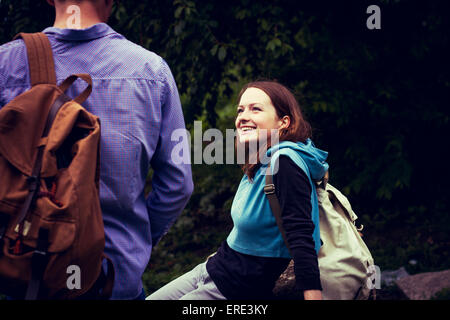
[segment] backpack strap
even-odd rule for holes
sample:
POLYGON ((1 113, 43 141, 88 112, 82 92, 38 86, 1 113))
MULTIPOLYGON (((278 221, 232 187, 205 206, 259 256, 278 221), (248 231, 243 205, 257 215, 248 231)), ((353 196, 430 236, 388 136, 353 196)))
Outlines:
POLYGON ((30 76, 31 87, 38 84, 56 84, 56 78, 53 55, 50 43, 47 37, 44 33, 19 33, 13 38, 15 39, 22 38, 26 44, 30 76))
POLYGON ((92 91, 92 79, 90 75, 88 74, 73 74, 64 80, 59 86, 60 89, 64 92, 79 78, 83 80, 88 84, 84 91, 78 96, 74 99, 73 100, 78 103, 81 104, 87 99, 92 91))
POLYGON ((287 239, 285 231, 282 224, 281 212, 281 208, 277 197, 275 191, 275 186, 273 182, 272 174, 270 164, 270 160, 266 170, 266 183, 264 187, 264 192, 269 202, 271 210, 275 218, 278 227, 280 231, 286 246, 290 252, 290 248, 287 239))
POLYGON ((97 297, 97 299, 102 300, 109 300, 112 294, 114 283, 115 274, 114 267, 112 260, 105 254, 103 254, 103 258, 107 261, 107 271, 105 274, 103 269, 102 267, 101 276, 101 288, 100 292, 97 297))
POLYGON ((34 250, 31 260, 31 278, 29 282, 25 296, 25 300, 34 300, 38 299, 40 286, 44 273, 46 267, 48 262, 48 252, 47 252, 49 244, 49 230, 42 228, 39 231, 37 246, 36 250, 34 250))

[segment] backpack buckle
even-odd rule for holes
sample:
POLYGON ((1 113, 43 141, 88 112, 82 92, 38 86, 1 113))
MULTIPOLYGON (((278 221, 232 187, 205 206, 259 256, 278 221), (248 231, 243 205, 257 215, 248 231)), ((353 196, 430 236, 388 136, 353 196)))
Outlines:
POLYGON ((267 195, 274 194, 275 192, 275 188, 274 184, 268 184, 264 186, 264 193, 267 195))

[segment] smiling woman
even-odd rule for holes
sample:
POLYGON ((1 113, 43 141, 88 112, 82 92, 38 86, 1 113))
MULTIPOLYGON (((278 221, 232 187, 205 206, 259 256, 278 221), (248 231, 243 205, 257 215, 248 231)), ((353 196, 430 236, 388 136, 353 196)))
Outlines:
POLYGON ((265 175, 268 164, 261 161, 254 163, 247 161, 243 164, 244 175, 234 198, 231 211, 234 227, 215 254, 192 270, 169 283, 148 297, 149 300, 195 299, 266 299, 272 297, 272 290, 281 273, 285 270, 292 257, 294 261, 297 287, 306 299, 321 299, 321 287, 317 253, 320 247, 317 198, 314 184, 310 181, 321 180, 329 166, 325 161, 327 153, 316 148, 310 140, 310 126, 303 118, 298 104, 294 96, 287 88, 276 82, 250 82, 240 92, 235 123, 238 141, 250 145, 256 141, 261 149, 259 142, 263 141, 267 143, 262 151, 270 156, 271 169, 278 164, 277 172, 272 171, 274 187, 282 209, 281 215, 291 253, 286 247, 267 198, 263 190, 265 185, 265 175), (275 132, 279 135, 281 143, 275 143, 265 135, 275 132))
MULTIPOLYGON (((309 123, 304 119, 298 102, 288 88, 276 82, 270 81, 257 81, 249 83, 242 88, 238 97, 239 103, 237 109, 237 115, 235 123, 237 129, 238 143, 247 143, 257 140, 261 140, 268 141, 265 147, 267 151, 271 146, 272 139, 266 139, 266 137, 261 137, 261 129, 267 129, 262 131, 264 133, 274 129, 278 130, 279 136, 277 141, 306 142, 311 136, 311 128, 309 123)), ((251 179, 253 178, 259 162, 249 161, 242 166, 244 173, 251 179)))

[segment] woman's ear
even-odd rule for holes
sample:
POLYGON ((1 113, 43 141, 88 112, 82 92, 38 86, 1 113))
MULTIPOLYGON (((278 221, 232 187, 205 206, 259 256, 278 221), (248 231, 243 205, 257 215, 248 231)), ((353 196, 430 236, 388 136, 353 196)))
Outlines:
POLYGON ((284 116, 280 119, 281 123, 280 128, 279 126, 279 130, 287 129, 290 125, 290 117, 286 115, 284 116))

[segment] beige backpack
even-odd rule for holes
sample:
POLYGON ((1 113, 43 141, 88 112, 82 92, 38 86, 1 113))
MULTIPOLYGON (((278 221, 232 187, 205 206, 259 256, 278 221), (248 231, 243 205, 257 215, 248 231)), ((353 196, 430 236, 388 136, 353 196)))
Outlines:
MULTIPOLYGON (((328 183, 328 171, 323 180, 317 183, 316 189, 318 199, 320 222, 320 237, 323 243, 318 254, 318 258, 322 288, 322 296, 324 300, 338 300, 369 299, 371 290, 375 288, 371 280, 373 276, 371 271, 375 270, 372 256, 368 248, 362 239, 359 232, 363 228, 357 229, 355 223, 357 216, 353 211, 347 198, 337 189, 328 183)), ((281 211, 272 180, 270 166, 266 172, 266 185, 264 189, 277 223, 287 247, 289 248, 281 221, 281 211)), ((375 300, 375 290, 372 290, 373 297, 375 300)))
POLYGON ((317 187, 317 193, 319 206, 320 224, 320 233, 323 244, 318 255, 322 286, 324 299, 340 300, 359 299, 368 299, 373 285, 371 282, 371 271, 374 264, 373 258, 368 248, 362 239, 359 232, 363 228, 357 229, 355 223, 357 216, 352 209, 348 199, 337 189, 331 185, 326 183, 325 188, 321 187, 317 187))

